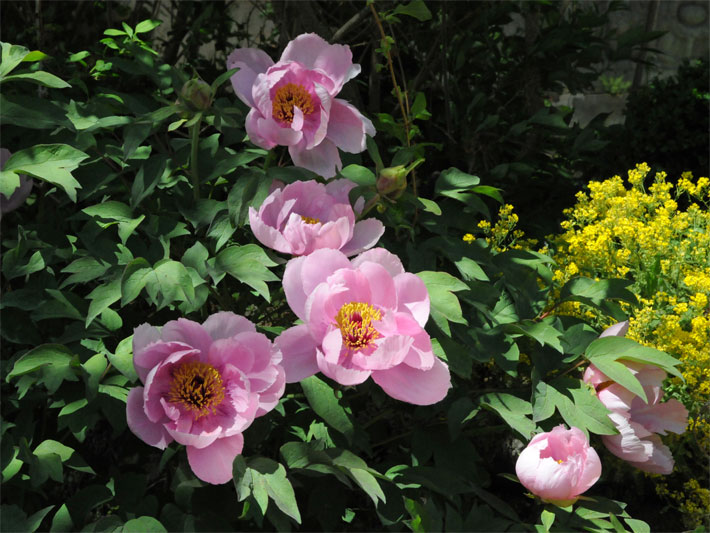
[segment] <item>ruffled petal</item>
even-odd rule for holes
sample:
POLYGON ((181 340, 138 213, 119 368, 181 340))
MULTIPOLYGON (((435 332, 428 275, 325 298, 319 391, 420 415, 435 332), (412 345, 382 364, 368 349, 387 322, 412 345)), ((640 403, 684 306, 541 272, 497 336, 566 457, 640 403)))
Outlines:
POLYGON ((414 318, 421 327, 425 326, 429 316, 430 310, 430 300, 426 286, 419 276, 406 272, 395 276, 394 281, 397 293, 399 311, 408 311, 414 318))
POLYGON ((353 153, 360 153, 366 149, 366 135, 374 136, 375 130, 370 120, 365 117, 353 106, 344 100, 338 99, 333 99, 331 106, 328 124, 327 137, 340 149, 346 152, 353 153))
POLYGON ((370 218, 355 223, 353 230, 353 237, 340 249, 345 255, 350 256, 358 254, 374 246, 383 234, 385 230, 385 228, 381 221, 374 218, 370 218))
POLYGON ((336 363, 331 363, 326 360, 323 353, 317 349, 317 363, 319 368, 325 375, 339 383, 346 386, 357 385, 364 382, 371 375, 371 371, 362 370, 354 368, 346 363, 342 364, 336 363))
POLYGON ((289 153, 295 165, 309 170, 327 179, 335 176, 337 172, 342 168, 342 163, 336 145, 326 138, 319 144, 310 149, 306 149, 304 144, 302 143, 289 146, 289 153))
POLYGON ((163 424, 150 421, 145 414, 143 395, 144 390, 143 387, 135 387, 129 391, 127 399, 126 409, 127 425, 135 435, 148 444, 164 450, 173 439, 165 429, 163 424))
POLYGON ((240 333, 247 332, 256 332, 256 327, 252 322, 244 317, 231 312, 218 312, 209 316, 203 324, 203 327, 211 337, 214 340, 230 338, 240 333))
POLYGON ((207 354, 212 343, 212 339, 207 331, 199 323, 183 318, 166 323, 163 327, 161 332, 163 341, 169 342, 172 341, 183 343, 201 352, 203 358, 206 358, 207 354))
POLYGON ((373 371, 372 376, 374 381, 390 396, 399 400, 418 405, 428 405, 436 403, 444 399, 451 385, 451 380, 448 366, 437 358, 431 370, 418 370, 403 364, 385 371, 373 371))
POLYGON ((382 265, 389 273, 393 277, 394 277, 405 272, 404 268, 400 259, 394 254, 383 248, 375 248, 366 251, 356 257, 352 261, 352 267, 356 268, 364 262, 373 262, 382 265))
POLYGON ((327 75, 333 82, 333 86, 328 88, 332 95, 337 94, 346 82, 356 76, 360 71, 360 66, 352 63, 352 54, 348 45, 330 44, 315 33, 300 34, 288 44, 281 57, 280 61, 296 61, 309 69, 318 69, 327 75))
POLYGON ((213 484, 221 484, 229 482, 233 478, 232 464, 236 456, 240 454, 243 448, 244 439, 242 434, 239 433, 232 436, 220 438, 207 447, 201 448, 196 448, 193 446, 187 446, 187 454, 190 467, 197 477, 206 482, 213 484))
POLYGON ((265 72, 269 67, 273 65, 273 61, 262 49, 246 48, 237 48, 227 57, 227 69, 240 68, 230 79, 236 94, 243 102, 251 107, 255 107, 254 101, 252 95, 252 88, 256 79, 258 74, 265 72))

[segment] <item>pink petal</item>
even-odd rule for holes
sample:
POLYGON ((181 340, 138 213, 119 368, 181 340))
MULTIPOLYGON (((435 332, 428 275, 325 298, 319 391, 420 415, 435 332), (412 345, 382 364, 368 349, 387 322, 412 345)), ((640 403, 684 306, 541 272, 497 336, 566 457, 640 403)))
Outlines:
POLYGON ((650 455, 646 461, 642 462, 629 461, 630 464, 643 471, 651 473, 667 475, 673 473, 674 461, 670 449, 661 442, 660 437, 653 435, 647 439, 652 443, 652 450, 650 455))
POLYGON ((232 464, 236 456, 240 454, 243 448, 244 439, 242 434, 239 433, 232 436, 220 438, 210 445, 199 449, 192 446, 187 446, 187 454, 189 463, 192 470, 198 478, 208 483, 215 484, 221 484, 229 482, 233 478, 232 469, 232 464))
POLYGON ((331 196, 339 203, 350 204, 349 193, 353 188, 357 187, 357 184, 347 179, 339 179, 335 180, 331 180, 325 185, 326 193, 331 196))
POLYGON ((364 382, 371 375, 371 371, 359 370, 346 363, 331 363, 326 360, 323 353, 317 349, 317 363, 319 368, 325 375, 339 383, 347 386, 356 385, 364 382))
POLYGON ((344 100, 338 99, 334 99, 331 105, 328 125, 327 136, 337 147, 346 152, 353 153, 360 153, 366 149, 366 135, 375 136, 375 129, 370 120, 366 118, 353 106, 344 100))
POLYGON ((364 252, 352 260, 352 267, 356 268, 364 262, 373 262, 382 265, 389 273, 393 277, 394 277, 405 272, 405 271, 400 259, 395 255, 383 248, 375 248, 364 252))
POLYGON ((607 381, 610 381, 609 378, 596 367, 590 364, 586 369, 583 376, 583 381, 595 387, 598 385, 607 381))
POLYGON ((282 283, 287 302, 292 311, 302 320, 306 320, 305 311, 305 305, 308 295, 305 291, 301 277, 303 267, 306 257, 299 257, 290 260, 286 265, 282 283))
POLYGON ((308 126, 304 134, 306 141, 306 150, 310 150, 319 145, 326 139, 327 135, 332 98, 328 92, 321 84, 315 83, 314 86, 316 96, 313 103, 318 105, 318 112, 308 116, 308 126))
POLYGON ((403 362, 411 347, 413 340, 411 337, 400 335, 386 337, 378 344, 375 350, 368 354, 361 351, 356 352, 351 355, 353 365, 363 370, 380 371, 391 369, 403 362))
POLYGON ((378 220, 374 218, 358 221, 354 226, 352 239, 339 249, 346 255, 349 256, 355 255, 374 246, 385 231, 384 225, 378 220))
POLYGON ((143 383, 149 370, 162 360, 155 357, 147 359, 143 357, 143 353, 147 347, 161 339, 158 329, 148 324, 142 324, 134 329, 132 342, 134 359, 134 366, 138 375, 143 383))
POLYGON ((303 138, 303 133, 289 127, 283 127, 275 120, 270 116, 262 117, 256 119, 256 127, 259 136, 276 145, 287 146, 292 147, 298 145, 303 138))
POLYGON ((230 80, 237 96, 246 104, 251 107, 255 107, 254 101, 252 95, 252 88, 256 79, 258 74, 266 71, 269 67, 273 65, 273 61, 262 49, 244 48, 237 48, 227 57, 227 68, 230 69, 237 67, 241 69, 238 72, 231 76, 230 80))
POLYGON ((259 393, 259 405, 254 417, 262 416, 272 410, 279 402, 285 390, 285 370, 281 365, 271 367, 275 372, 276 376, 271 385, 265 390, 259 393))
POLYGON ((617 413, 613 413, 609 415, 620 433, 617 435, 602 435, 602 440, 604 444, 610 452, 618 457, 627 461, 645 462, 650 458, 653 452, 653 444, 650 438, 652 434, 639 424, 630 421, 623 416, 617 413))
POLYGON ((587 447, 586 452, 586 458, 584 464, 584 468, 581 476, 577 483, 577 486, 575 491, 578 495, 584 492, 597 482, 601 475, 602 467, 600 459, 596 451, 591 447, 587 447))
POLYGON ((250 227, 255 237, 264 245, 282 253, 293 253, 292 247, 279 230, 271 226, 264 223, 263 219, 259 216, 254 208, 250 206, 249 214, 250 227))
MULTIPOLYGON (((209 354, 207 358, 207 362, 217 368, 220 368, 229 363, 245 373, 249 372, 254 364, 254 351, 236 339, 219 339, 212 344, 209 354)), ((260 335, 257 333, 252 333, 252 335, 260 335)))
MULTIPOLYGON (((191 433, 187 431, 181 431, 180 424, 183 420, 179 420, 174 423, 166 424, 165 428, 170 435, 180 444, 193 447, 204 448, 216 441, 220 436, 223 429, 219 427, 210 432, 191 433)), ((183 422, 187 423, 191 421, 187 420, 183 422)))
POLYGON ((126 410, 127 424, 133 433, 149 445, 164 449, 173 439, 164 429, 163 424, 150 421, 145 414, 143 395, 144 390, 143 387, 135 387, 129 391, 127 399, 126 410))
POLYGON ((305 319, 303 312, 306 298, 320 283, 325 281, 330 275, 342 268, 348 268, 350 263, 346 256, 337 250, 329 249, 320 249, 303 258, 291 260, 287 264, 283 280, 284 290, 289 304, 299 318, 305 319))
POLYGON ((619 322, 607 328, 600 334, 600 338, 608 336, 625 336, 628 330, 629 326, 629 321, 619 322))
POLYGON ((630 414, 633 421, 643 425, 649 431, 663 435, 668 431, 678 434, 684 433, 687 425, 688 412, 684 405, 676 399, 671 399, 664 403, 648 405, 639 400, 640 407, 634 406, 630 414))
POLYGON ((430 308, 430 300, 426 286, 422 280, 417 276, 413 274, 405 272, 394 277, 394 281, 397 294, 399 311, 408 310, 421 327, 425 326, 429 316, 430 308))
POLYGON ((628 411, 631 407, 633 400, 638 396, 616 383, 614 383, 598 391, 598 397, 602 404, 608 409, 612 411, 628 411))
POLYGON ((289 145, 289 153, 295 165, 309 170, 327 179, 336 175, 337 171, 341 169, 342 165, 338 150, 334 143, 325 138, 321 143, 309 150, 305 148, 305 144, 289 145))
POLYGON ((246 132, 251 142, 264 149, 269 150, 275 147, 276 143, 272 140, 265 137, 260 130, 259 121, 263 119, 263 116, 258 109, 252 109, 247 116, 245 124, 246 132))
POLYGON ((374 381, 390 396, 399 400, 418 405, 428 405, 436 403, 444 399, 451 385, 451 381, 448 366, 437 358, 433 367, 425 371, 412 368, 403 364, 385 371, 373 371, 372 376, 374 381))
POLYGON ((352 54, 348 46, 328 43, 319 36, 313 33, 299 35, 288 44, 279 61, 296 61, 309 69, 318 69, 326 74, 333 81, 333 87, 329 88, 331 94, 335 96, 346 82, 356 76, 360 71, 360 66, 352 64, 352 54))
POLYGON ((369 283, 369 287, 372 297, 366 301, 384 309, 396 309, 397 305, 397 293, 395 289, 395 282, 385 268, 377 263, 365 262, 358 265, 358 270, 362 273, 369 283))
POLYGON ((291 383, 296 382, 311 376, 318 372, 318 366, 316 360, 316 346, 310 334, 306 325, 300 325, 289 328, 280 334, 273 342, 282 353, 282 358, 281 365, 284 369, 286 382, 291 383))
POLYGON ((199 351, 184 343, 180 342, 163 342, 161 341, 147 346, 147 347, 137 352, 134 351, 134 366, 137 373, 142 382, 147 385, 147 381, 150 371, 159 365, 175 353, 187 353, 199 356, 199 351))
POLYGON ((203 327, 211 337, 214 340, 230 338, 240 333, 247 332, 256 332, 256 327, 252 322, 244 317, 230 312, 218 312, 209 316, 203 324, 203 327))
POLYGON ((161 330, 162 340, 168 342, 173 341, 183 343, 200 351, 204 360, 208 354, 212 339, 206 330, 199 323, 183 318, 166 323, 161 330))

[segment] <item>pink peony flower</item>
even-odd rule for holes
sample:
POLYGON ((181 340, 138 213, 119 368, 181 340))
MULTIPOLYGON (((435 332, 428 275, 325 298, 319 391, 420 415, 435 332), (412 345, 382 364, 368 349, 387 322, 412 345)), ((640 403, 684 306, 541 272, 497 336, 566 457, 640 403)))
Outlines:
MULTIPOLYGON (((629 361, 619 360, 631 371, 643 386, 648 402, 609 378, 592 364, 584 372, 583 381, 593 385, 601 402, 611 411, 609 417, 619 431, 619 435, 603 435, 602 440, 611 453, 644 471, 661 474, 669 474, 673 471, 674 462, 671 452, 662 442, 658 434, 663 435, 668 431, 680 434, 684 432, 687 423, 688 411, 678 400, 672 399, 660 404, 663 395, 662 384, 667 376, 665 371, 656 366, 629 361)), ((601 336, 615 335, 623 336, 628 328, 628 321, 609 327, 601 336)))
POLYGON ((253 324, 244 317, 227 312, 212 314, 202 325, 184 318, 168 322, 159 330, 145 323, 135 329, 133 340, 134 366, 145 387, 135 387, 129 393, 127 401, 127 420, 129 428, 146 443, 164 449, 173 439, 186 446, 189 463, 194 473, 202 480, 214 484, 225 483, 232 479, 232 463, 243 447, 243 432, 255 418, 264 414, 276 406, 284 391, 284 370, 279 364, 282 355, 263 334, 257 333, 253 324))
POLYGON ((347 180, 336 180, 324 185, 312 180, 295 182, 271 193, 262 204, 258 212, 252 207, 249 211, 249 218, 252 231, 261 243, 280 252, 296 255, 307 255, 319 248, 330 248, 337 249, 349 256, 354 255, 374 246, 384 231, 384 227, 380 221, 373 218, 355 222, 355 213, 349 202, 348 192, 357 185, 347 180))
POLYGON ((259 49, 237 48, 228 56, 227 67, 241 69, 230 78, 237 97, 252 108, 246 119, 246 130, 252 142, 266 150, 281 144, 287 146, 295 164, 317 173, 326 178, 333 177, 342 166, 338 149, 352 153, 359 153, 365 149, 366 135, 374 136, 375 130, 371 122, 346 101, 335 98, 345 83, 360 73, 360 66, 352 63, 352 53, 347 45, 330 45, 315 33, 299 35, 287 45, 279 61, 275 64, 266 53, 259 49))
POLYGON ((429 316, 429 298, 425 285, 416 275, 406 273, 398 257, 380 247, 365 252, 351 261, 340 251, 329 249, 316 250, 312 254, 290 260, 286 267, 283 283, 287 301, 294 312, 305 324, 289 328, 274 342, 282 350, 287 382, 299 381, 319 371, 343 385, 356 385, 371 377, 387 394, 396 399, 419 405, 433 404, 443 399, 451 385, 449 367, 433 354, 429 336, 423 328, 429 316))
MULTIPOLYGON (((9 198, 0 193, 0 215, 6 213, 10 212, 16 209, 25 202, 30 193, 33 186, 33 180, 25 175, 20 175, 19 178, 20 182, 19 187, 16 188, 9 198)), ((5 164, 12 154, 10 151, 4 148, 0 148, 0 171, 4 168, 5 164)))
POLYGON ((539 434, 534 437, 520 455, 516 463, 516 473, 521 483, 530 491, 545 501, 566 506, 577 500, 579 495, 591 487, 601 476, 601 462, 595 450, 590 446, 584 433, 576 427, 567 430, 563 424, 548 432, 539 434))

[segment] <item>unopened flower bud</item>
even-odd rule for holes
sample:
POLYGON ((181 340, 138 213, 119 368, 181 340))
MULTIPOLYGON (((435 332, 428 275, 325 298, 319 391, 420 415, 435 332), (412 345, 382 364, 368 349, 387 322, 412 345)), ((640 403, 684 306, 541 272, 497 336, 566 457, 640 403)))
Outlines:
POLYGON ((385 196, 393 200, 398 198, 403 194, 406 189, 407 185, 406 177, 409 171, 403 164, 398 166, 386 168, 381 171, 376 183, 377 190, 380 195, 385 196))
POLYGON ((192 111, 204 111, 208 109, 212 102, 212 94, 211 87, 203 81, 198 79, 191 79, 184 84, 180 92, 180 100, 186 107, 192 111))

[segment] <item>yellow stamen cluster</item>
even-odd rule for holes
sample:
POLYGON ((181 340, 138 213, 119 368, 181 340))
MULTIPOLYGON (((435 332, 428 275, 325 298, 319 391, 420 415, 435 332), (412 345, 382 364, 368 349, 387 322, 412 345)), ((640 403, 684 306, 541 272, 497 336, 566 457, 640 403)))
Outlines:
POLYGON ((370 346, 373 341, 381 336, 379 332, 373 327, 372 322, 380 320, 382 316, 380 311, 374 308, 371 304, 360 302, 350 302, 342 306, 336 315, 335 320, 338 325, 341 332, 343 343, 349 350, 356 351, 370 346))
POLYGON ((301 215, 301 218, 305 223, 310 224, 316 224, 321 222, 320 219, 316 218, 308 217, 301 215))
POLYGON ((272 114, 273 118, 283 123, 291 124, 294 118, 293 107, 298 107, 304 115, 308 115, 314 112, 314 107, 311 95, 307 91, 304 86, 299 84, 287 83, 276 90, 272 103, 272 114))
POLYGON ((167 398, 168 402, 181 404, 191 412, 196 420, 210 413, 214 414, 224 398, 225 390, 220 373, 210 364, 195 361, 177 365, 172 371, 172 380, 167 398))

